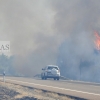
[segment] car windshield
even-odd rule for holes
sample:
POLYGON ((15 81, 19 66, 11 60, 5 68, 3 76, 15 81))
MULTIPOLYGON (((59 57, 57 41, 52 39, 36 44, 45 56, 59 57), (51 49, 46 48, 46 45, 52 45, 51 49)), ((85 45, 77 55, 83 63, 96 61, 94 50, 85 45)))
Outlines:
POLYGON ((57 67, 51 67, 51 66, 47 68, 50 70, 52 70, 54 68, 57 70, 59 69, 57 67))

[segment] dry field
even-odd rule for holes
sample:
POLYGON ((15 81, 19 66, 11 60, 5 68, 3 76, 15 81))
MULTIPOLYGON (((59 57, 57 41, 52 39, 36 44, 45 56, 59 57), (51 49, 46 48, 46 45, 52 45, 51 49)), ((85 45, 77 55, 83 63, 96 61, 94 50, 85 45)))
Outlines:
POLYGON ((42 90, 37 89, 30 87, 23 86, 15 84, 9 83, 5 83, 0 81, 0 100, 79 100, 81 99, 76 99, 63 95, 55 93, 49 92, 42 90))

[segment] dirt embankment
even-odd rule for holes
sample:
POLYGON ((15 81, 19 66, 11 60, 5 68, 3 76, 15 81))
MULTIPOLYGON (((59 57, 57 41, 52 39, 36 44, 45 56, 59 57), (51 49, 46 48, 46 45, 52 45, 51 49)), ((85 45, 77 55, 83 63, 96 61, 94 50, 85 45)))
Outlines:
POLYGON ((55 93, 49 92, 42 90, 37 89, 29 87, 27 87, 15 84, 1 82, 0 80, 0 100, 80 100, 82 99, 77 99, 73 98, 63 95, 55 93))

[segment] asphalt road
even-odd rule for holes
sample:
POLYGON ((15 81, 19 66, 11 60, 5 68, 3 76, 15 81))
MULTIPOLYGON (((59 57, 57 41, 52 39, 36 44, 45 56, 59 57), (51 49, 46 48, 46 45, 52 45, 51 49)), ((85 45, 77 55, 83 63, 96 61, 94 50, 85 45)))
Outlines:
MULTIPOLYGON (((48 80, 34 79, 30 78, 16 77, 6 77, 6 82, 9 82, 22 85, 27 86, 33 87, 36 88, 50 91, 64 94, 72 96, 80 97, 82 98, 94 100, 100 100, 100 84, 96 83, 90 83, 82 82, 72 81, 68 81, 58 80, 60 81, 54 80, 48 80)), ((2 78, 1 76, 0 80, 2 80, 2 78)))

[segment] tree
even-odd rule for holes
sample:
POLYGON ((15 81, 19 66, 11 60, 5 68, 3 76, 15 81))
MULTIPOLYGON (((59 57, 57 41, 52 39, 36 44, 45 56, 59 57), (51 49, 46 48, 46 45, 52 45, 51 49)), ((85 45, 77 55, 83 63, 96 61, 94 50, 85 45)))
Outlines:
POLYGON ((1 55, 0 56, 0 72, 2 75, 3 71, 7 72, 5 73, 9 75, 14 75, 15 73, 15 71, 13 65, 14 56, 11 56, 9 57, 3 54, 1 55))

